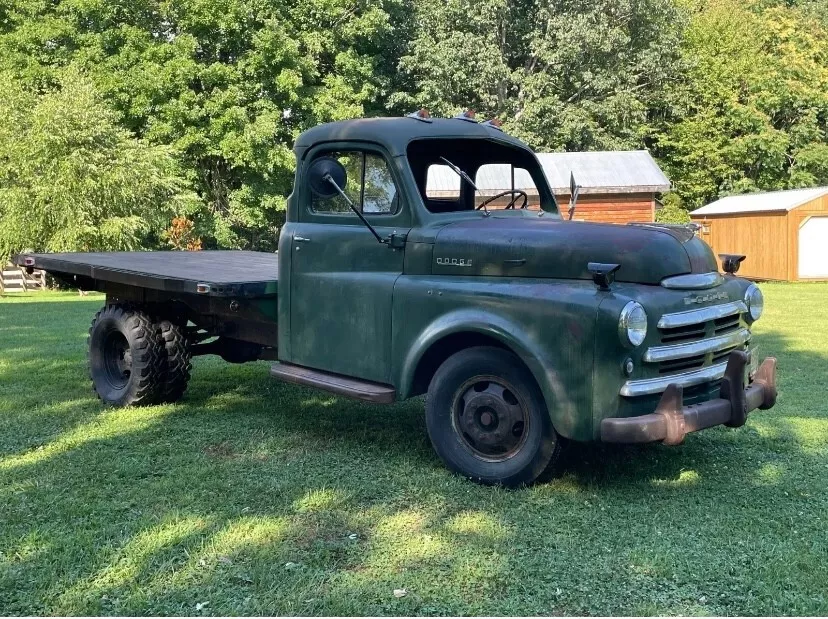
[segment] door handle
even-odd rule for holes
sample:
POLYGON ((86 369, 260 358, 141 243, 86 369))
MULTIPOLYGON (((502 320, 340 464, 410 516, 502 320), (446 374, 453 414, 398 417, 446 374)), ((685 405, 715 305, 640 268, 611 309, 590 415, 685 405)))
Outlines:
POLYGON ((294 240, 298 242, 310 242, 311 239, 309 238, 304 237, 300 236, 293 236, 294 240))

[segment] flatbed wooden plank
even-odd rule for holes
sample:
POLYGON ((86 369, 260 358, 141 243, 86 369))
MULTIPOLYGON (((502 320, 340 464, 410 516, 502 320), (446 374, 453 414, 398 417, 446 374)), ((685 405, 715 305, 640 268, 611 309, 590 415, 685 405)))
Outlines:
POLYGON ((278 257, 276 253, 245 251, 216 250, 212 251, 184 252, 177 251, 28 254, 19 255, 14 262, 23 266, 26 258, 34 258, 34 267, 57 274, 82 276, 95 280, 170 291, 196 293, 198 284, 209 284, 211 295, 228 296, 239 294, 259 296, 276 295, 278 288, 278 257))

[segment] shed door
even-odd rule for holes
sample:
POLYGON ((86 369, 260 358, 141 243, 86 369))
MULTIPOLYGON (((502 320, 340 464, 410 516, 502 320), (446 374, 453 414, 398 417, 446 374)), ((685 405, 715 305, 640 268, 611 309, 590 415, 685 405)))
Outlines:
POLYGON ((799 233, 799 278, 828 278, 828 217, 811 217, 801 227, 799 233))

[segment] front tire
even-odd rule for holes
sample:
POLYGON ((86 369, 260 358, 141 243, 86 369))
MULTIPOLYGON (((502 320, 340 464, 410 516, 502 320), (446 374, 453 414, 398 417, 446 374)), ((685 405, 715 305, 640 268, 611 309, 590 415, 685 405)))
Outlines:
POLYGON ((430 384, 426 404, 426 419, 429 436, 436 452, 450 470, 480 483, 516 487, 532 483, 553 465, 561 450, 561 442, 551 423, 543 397, 533 377, 517 356, 507 350, 491 347, 473 347, 454 354, 439 367, 430 384))
POLYGON ((156 403, 161 392, 162 381, 165 370, 165 351, 158 327, 147 313, 128 305, 115 304, 106 306, 96 314, 89 331, 88 344, 88 367, 94 390, 104 403, 114 406, 142 406, 156 403))

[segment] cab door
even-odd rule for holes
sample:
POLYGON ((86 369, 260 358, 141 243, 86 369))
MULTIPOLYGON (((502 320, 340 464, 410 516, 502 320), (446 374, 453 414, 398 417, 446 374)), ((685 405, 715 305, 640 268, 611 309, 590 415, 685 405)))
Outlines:
MULTIPOLYGON (((391 360, 392 297, 396 279, 403 273, 404 247, 393 248, 379 242, 347 205, 341 196, 323 199, 313 193, 305 177, 297 180, 302 183, 297 222, 292 225, 290 303, 290 362, 304 366, 382 383, 389 383, 391 360)), ((410 211, 400 190, 399 176, 390 159, 379 150, 343 145, 338 147, 319 148, 312 152, 301 168, 306 171, 316 157, 333 157, 342 163, 347 172, 347 181, 342 189, 382 237, 407 234, 410 224, 410 211)))

